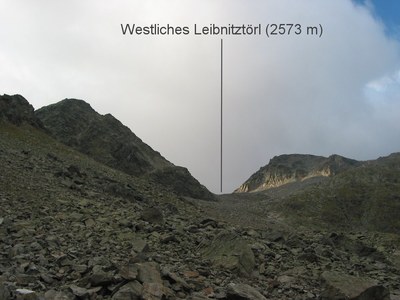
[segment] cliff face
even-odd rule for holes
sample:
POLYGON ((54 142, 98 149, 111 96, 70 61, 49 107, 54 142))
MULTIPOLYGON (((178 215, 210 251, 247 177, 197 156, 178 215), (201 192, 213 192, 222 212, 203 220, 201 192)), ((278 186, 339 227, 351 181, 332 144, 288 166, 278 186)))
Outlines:
POLYGON ((333 155, 327 158, 321 156, 298 154, 292 154, 290 155, 282 155, 272 158, 268 164, 255 173, 235 191, 235 193, 252 192, 261 191, 295 182, 303 181, 310 178, 317 177, 328 177, 339 173, 362 164, 361 162, 343 157, 338 155, 333 155))

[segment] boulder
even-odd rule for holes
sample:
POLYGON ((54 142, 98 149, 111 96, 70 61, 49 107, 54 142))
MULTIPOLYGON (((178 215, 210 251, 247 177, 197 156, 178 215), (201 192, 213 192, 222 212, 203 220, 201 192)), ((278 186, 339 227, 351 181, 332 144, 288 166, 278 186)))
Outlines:
POLYGON ((240 274, 250 276, 255 266, 255 257, 250 247, 247 242, 236 234, 228 232, 222 232, 214 238, 210 245, 204 247, 203 252, 204 257, 210 260, 216 266, 218 266, 228 270, 234 271, 240 274))
POLYGON ((138 270, 138 280, 142 283, 162 283, 162 282, 159 265, 157 263, 153 262, 146 262, 144 263, 139 263, 137 264, 138 270))
POLYGON ((113 281, 113 275, 110 274, 106 272, 99 270, 98 270, 92 274, 89 279, 90 282, 92 287, 105 286, 106 286, 112 283, 113 281))
POLYGON ((164 219, 163 214, 161 210, 155 207, 151 207, 144 209, 141 215, 141 219, 150 223, 153 223, 160 224, 164 223, 164 219))
POLYGON ((149 247, 146 241, 142 239, 138 238, 135 238, 132 242, 132 250, 136 253, 148 252, 149 251, 149 247))
POLYGON ((137 264, 129 263, 128 264, 121 267, 119 272, 122 278, 126 280, 134 280, 137 278, 138 274, 138 268, 137 264))
POLYGON ((246 284, 234 284, 232 283, 228 285, 227 292, 227 298, 225 299, 232 300, 266 300, 266 298, 259 292, 254 288, 246 284))
POLYGON ((144 300, 159 300, 163 299, 163 296, 166 295, 165 290, 165 289, 162 283, 154 282, 147 283, 147 282, 143 284, 143 294, 142 296, 144 300))
POLYGON ((124 285, 113 295, 112 299, 115 300, 132 300, 141 299, 142 295, 143 287, 138 281, 133 281, 124 285))
POLYGON ((50 290, 45 293, 44 298, 46 300, 74 300, 77 298, 72 293, 68 292, 61 292, 53 290, 50 290))
POLYGON ((174 284, 187 290, 191 289, 190 288, 189 284, 182 278, 180 277, 175 273, 171 272, 167 270, 163 270, 163 278, 167 279, 170 283, 174 284))
POLYGON ((324 271, 321 276, 325 283, 326 287, 321 296, 321 300, 344 300, 348 299, 353 300, 390 300, 390 293, 385 287, 376 283, 375 281, 368 278, 357 277, 330 271, 324 271))
POLYGON ((101 287, 91 288, 93 289, 88 289, 76 286, 77 285, 72 285, 69 287, 72 293, 80 299, 82 298, 84 299, 88 297, 94 297, 92 296, 101 290, 101 287))
POLYGON ((16 292, 16 299, 19 300, 37 300, 39 299, 37 295, 34 291, 26 289, 17 289, 16 292))

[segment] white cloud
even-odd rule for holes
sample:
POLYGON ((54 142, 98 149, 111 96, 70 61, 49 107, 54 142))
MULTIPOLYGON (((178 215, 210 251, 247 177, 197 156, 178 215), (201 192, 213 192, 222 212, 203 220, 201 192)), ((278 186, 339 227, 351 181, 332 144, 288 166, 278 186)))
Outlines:
POLYGON ((389 75, 386 75, 377 79, 371 81, 366 84, 364 90, 366 98, 370 101, 371 105, 380 105, 384 103, 392 102, 396 102, 400 103, 400 70, 399 70, 389 75))
POLYGON ((388 76, 384 76, 384 77, 374 80, 370 82, 366 85, 366 89, 374 91, 378 93, 382 93, 386 92, 391 85, 393 85, 394 82, 392 78, 388 76))
POLYGON ((195 177, 218 193, 219 178, 219 37, 136 37, 122 36, 119 23, 136 23, 145 25, 153 23, 181 25, 220 23, 300 23, 304 27, 322 24, 324 29, 322 39, 304 35, 270 39, 258 37, 238 38, 224 38, 225 51, 224 72, 225 92, 224 131, 224 192, 230 192, 274 155, 295 152, 329 155, 336 153, 360 159, 372 158, 400 150, 399 127, 394 120, 400 114, 397 72, 400 68, 399 42, 386 36, 383 25, 372 16, 372 8, 354 4, 349 0, 298 0, 211 1, 177 0, 172 1, 150 0, 145 2, 133 1, 35 1, 21 0, 0 3, 0 93, 21 93, 37 108, 70 96, 85 99, 100 113, 110 112, 128 126, 140 137, 174 163, 188 167, 195 177))

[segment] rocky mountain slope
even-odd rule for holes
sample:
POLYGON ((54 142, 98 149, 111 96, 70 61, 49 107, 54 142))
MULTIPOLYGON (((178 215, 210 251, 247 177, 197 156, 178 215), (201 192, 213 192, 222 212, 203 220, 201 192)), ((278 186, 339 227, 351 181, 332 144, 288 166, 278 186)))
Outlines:
POLYGON ((265 203, 263 207, 275 212, 286 219, 286 223, 290 223, 294 226, 301 226, 318 228, 322 227, 339 230, 364 230, 396 233, 400 231, 400 222, 396 216, 400 215, 400 153, 395 153, 375 160, 360 162, 335 155, 327 158, 309 155, 284 155, 272 158, 270 163, 251 176, 235 193, 241 194, 247 191, 255 194, 255 198, 264 199, 265 203))
POLYGON ((293 223, 297 223, 306 226, 324 226, 328 228, 336 227, 343 230, 363 230, 396 233, 400 232, 400 221, 398 217, 400 213, 400 153, 396 153, 380 158, 374 161, 369 161, 358 167, 349 169, 317 184, 311 185, 290 194, 274 204, 280 213, 289 217, 293 223))
MULTIPOLYGON (((334 226, 322 226, 311 222, 298 226, 310 216, 305 215, 291 221, 294 215, 307 210, 290 207, 290 197, 300 197, 299 201, 308 200, 299 196, 307 192, 303 185, 298 189, 285 190, 287 185, 257 193, 238 193, 219 197, 218 201, 193 200, 179 196, 164 184, 145 176, 134 176, 108 166, 55 139, 42 129, 29 104, 21 102, 24 109, 14 109, 15 113, 0 110, 0 299, 67 299, 71 300, 88 299, 190 299, 194 300, 211 299, 287 299, 306 300, 317 299, 400 300, 400 240, 398 232, 382 232, 367 230, 342 230, 334 226)), ((389 189, 395 188, 396 182, 393 178, 398 170, 397 155, 375 161, 376 165, 361 167, 366 173, 355 181, 367 185, 373 180, 389 189)), ((333 191, 356 174, 343 172, 335 185, 323 187, 326 181, 306 188, 321 188, 321 193, 312 198, 317 201, 327 187, 333 191)), ((0 96, 0 107, 4 107, 0 96)))
POLYGON ((65 144, 85 154, 102 163, 131 175, 140 176, 147 176, 165 184, 173 191, 180 195, 196 198, 213 200, 214 196, 192 176, 186 168, 175 166, 146 144, 128 128, 110 114, 100 115, 87 103, 82 100, 72 99, 66 99, 57 103, 41 108, 35 112, 36 117, 41 121, 53 137, 65 144))
POLYGON ((333 155, 327 158, 320 156, 296 154, 292 154, 290 155, 282 155, 272 158, 268 164, 255 173, 235 191, 236 193, 260 191, 278 187, 290 183, 304 181, 311 178, 320 177, 327 177, 335 175, 351 168, 356 167, 363 163, 337 155, 333 155))
POLYGON ((159 168, 171 167, 174 165, 168 161, 137 137, 131 130, 116 119, 110 114, 102 115, 98 114, 89 104, 82 100, 72 99, 66 99, 54 104, 50 105, 37 110, 35 114, 55 138, 63 143, 80 151, 105 164, 123 171, 132 175, 141 175, 152 171, 159 168))

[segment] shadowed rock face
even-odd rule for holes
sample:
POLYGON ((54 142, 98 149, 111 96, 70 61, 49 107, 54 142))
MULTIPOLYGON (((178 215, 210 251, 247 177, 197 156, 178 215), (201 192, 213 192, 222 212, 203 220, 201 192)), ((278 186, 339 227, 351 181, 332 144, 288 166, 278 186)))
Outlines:
POLYGON ((272 158, 268 164, 255 173, 234 192, 236 193, 260 191, 281 186, 290 183, 297 182, 316 177, 327 177, 332 176, 354 167, 361 165, 363 163, 337 155, 333 155, 327 158, 320 156, 296 154, 292 154, 290 155, 282 155, 272 158))
POLYGON ((74 148, 100 162, 134 176, 141 176, 155 173, 157 178, 162 178, 164 183, 179 195, 205 199, 213 199, 213 194, 192 177, 188 171, 183 174, 179 169, 146 144, 128 128, 110 114, 102 115, 98 114, 89 104, 82 100, 72 99, 66 99, 55 104, 44 107, 36 111, 36 115, 43 123, 53 137, 65 144, 74 148), (168 176, 168 181, 163 177, 168 176))
POLYGON ((147 175, 148 178, 156 182, 168 187, 179 195, 202 199, 210 200, 214 200, 214 195, 210 192, 194 178, 186 168, 177 166, 173 166, 160 169, 157 169, 147 175))
POLYGON ((20 95, 14 95, 12 96, 8 95, 0 96, 0 120, 7 121, 13 124, 18 126, 24 123, 31 125, 38 128, 43 128, 43 125, 38 118, 34 115, 34 109, 25 98, 20 95))

